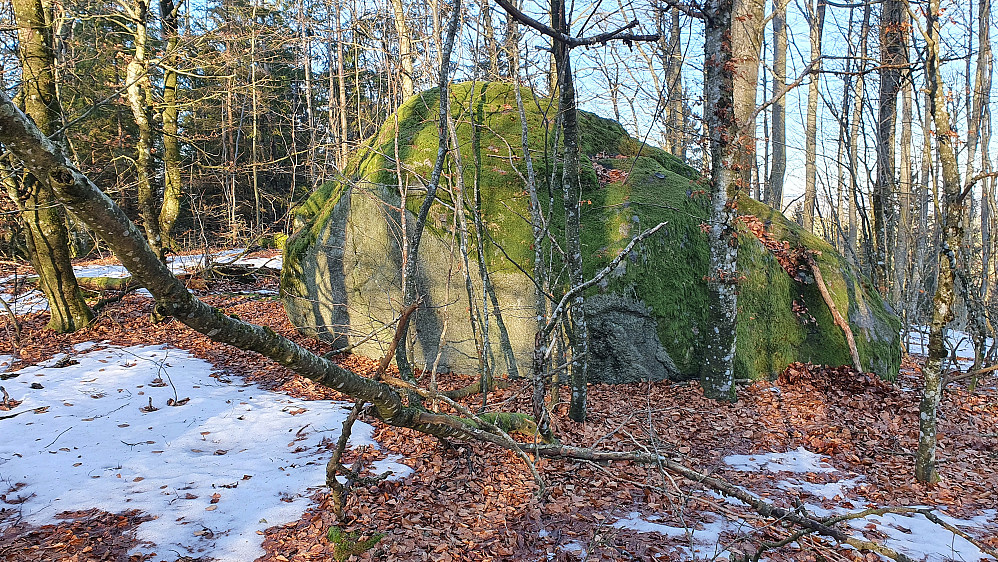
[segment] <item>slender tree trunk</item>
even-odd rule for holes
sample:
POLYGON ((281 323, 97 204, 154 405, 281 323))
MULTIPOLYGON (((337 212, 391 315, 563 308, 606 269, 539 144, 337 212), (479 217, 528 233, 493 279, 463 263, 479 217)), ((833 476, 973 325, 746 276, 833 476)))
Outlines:
MULTIPOLYGON (((682 78, 682 72, 683 60, 681 48, 682 44, 680 20, 680 14, 678 9, 674 8, 669 10, 670 18, 670 24, 667 44, 663 43, 663 56, 665 60, 667 97, 666 114, 666 142, 665 149, 674 155, 685 160, 687 139, 686 138, 686 108, 682 78)), ((657 18, 660 22, 664 18, 664 14, 659 14, 657 18)), ((663 32, 663 42, 665 41, 663 32)))
POLYGON ((960 194, 962 189, 952 133, 940 66, 939 23, 938 16, 940 8, 939 0, 930 0, 927 22, 928 31, 926 38, 928 90, 930 95, 929 106, 936 132, 935 139, 937 152, 942 170, 943 190, 943 239, 938 254, 939 273, 933 303, 932 321, 930 326, 928 358, 923 369, 924 389, 919 411, 919 442, 915 462, 915 474, 918 481, 931 484, 940 480, 936 468, 936 432, 938 407, 942 392, 942 363, 948 354, 943 341, 946 325, 952 320, 955 297, 955 273, 959 263, 960 246, 963 240, 963 205, 960 194))
MULTIPOLYGON (((580 232, 581 228, 581 193, 579 139, 575 91, 569 46, 557 40, 553 48, 557 68, 559 99, 559 111, 561 118, 564 153, 562 183, 565 222, 566 256, 571 288, 583 284, 583 264, 580 232)), ((572 359, 570 375, 572 389, 569 411, 569 418, 580 423, 586 419, 588 355, 588 334, 584 308, 584 296, 581 290, 573 300, 570 312, 569 328, 572 359)), ((561 27, 553 27, 569 36, 570 32, 564 0, 553 0, 552 5, 553 20, 560 22, 561 27)))
MULTIPOLYGON (((805 138, 805 191, 803 207, 803 227, 805 231, 814 233, 814 217, 817 191, 816 186, 817 150, 816 152, 817 132, 817 118, 821 61, 814 64, 808 91, 805 138)), ((819 60, 822 52, 822 32, 826 5, 824 0, 816 0, 816 6, 812 11, 809 3, 811 60, 819 60)))
MULTIPOLYGON (((72 332, 89 324, 93 316, 80 291, 70 261, 70 248, 63 207, 58 203, 46 181, 26 172, 21 178, 19 189, 14 189, 11 194, 21 211, 25 237, 33 265, 39 277, 39 285, 48 301, 51 315, 48 327, 58 332, 72 332)), ((18 30, 18 50, 22 71, 22 91, 20 96, 26 113, 45 135, 52 135, 59 130, 61 110, 57 96, 54 72, 54 53, 52 47, 51 23, 42 0, 14 0, 13 5, 18 30)))
MULTIPOLYGON (((859 175, 860 165, 858 157, 859 139, 859 128, 862 121, 862 112, 865 93, 865 86, 864 73, 860 72, 857 76, 854 97, 854 103, 850 126, 849 141, 850 145, 849 156, 849 166, 851 178, 849 196, 849 221, 847 242, 851 250, 850 256, 860 256, 859 245, 860 219, 858 211, 859 197, 859 175)), ((867 57, 871 12, 871 7, 868 3, 864 5, 863 20, 860 31, 859 61, 865 61, 867 57)), ((853 264, 860 267, 860 262, 853 264)))
MULTIPOLYGON (((784 96, 778 96, 772 106, 772 165, 767 193, 767 204, 782 212, 782 206, 786 165, 786 102, 784 96)), ((786 87, 786 55, 787 49, 786 4, 783 0, 777 0, 773 20, 773 82, 772 91, 775 98, 786 87)))
POLYGON ((258 64, 257 57, 257 19, 258 7, 257 0, 253 0, 251 16, 250 55, 251 118, 252 126, 251 151, 251 172, 254 200, 254 222, 253 227, 258 230, 261 228, 261 204, 259 184, 259 94, 257 76, 257 68, 258 64))
POLYGON ((393 0, 391 1, 399 45, 399 57, 400 91, 403 100, 407 99, 415 93, 414 86, 414 63, 415 53, 413 39, 406 17, 405 9, 402 0, 393 0))
POLYGON ((336 42, 337 56, 337 81, 339 101, 338 107, 339 125, 339 165, 341 170, 346 164, 350 150, 347 111, 348 105, 344 59, 343 40, 343 27, 341 22, 340 1, 333 0, 336 6, 336 20, 337 38, 336 42))
POLYGON ((163 58, 163 85, 161 118, 162 124, 164 179, 164 189, 162 205, 159 215, 159 228, 164 248, 172 248, 176 249, 177 245, 172 236, 173 230, 180 212, 183 189, 182 185, 180 144, 178 136, 178 74, 175 69, 179 61, 179 56, 177 52, 179 41, 178 16, 184 0, 160 0, 161 29, 165 42, 165 52, 163 58))
POLYGON ((911 258, 911 247, 913 232, 913 221, 912 217, 913 201, 912 151, 913 97, 913 85, 910 73, 906 73, 905 80, 902 89, 902 128, 900 140, 901 146, 898 192, 899 220, 897 238, 897 248, 895 253, 894 274, 895 281, 891 300, 892 304, 902 306, 912 282, 908 274, 911 258))
POLYGON ((131 7, 122 4, 134 27, 133 34, 134 52, 126 68, 127 99, 138 131, 135 162, 139 211, 146 236, 152 248, 162 257, 164 252, 163 242, 159 226, 160 202, 154 182, 155 173, 152 168, 153 130, 151 116, 151 84, 148 74, 149 69, 147 57, 148 39, 148 23, 150 0, 135 0, 131 7))
POLYGON ((705 35, 705 80, 706 118, 710 141, 711 157, 711 202, 708 238, 710 251, 708 268, 709 306, 707 331, 704 342, 703 364, 700 369, 700 381, 706 396, 722 400, 734 400, 736 396, 734 381, 734 363, 737 307, 736 274, 737 240, 735 236, 736 200, 739 191, 741 170, 748 159, 741 156, 741 133, 734 109, 735 76, 738 66, 733 60, 733 52, 739 44, 727 39, 732 34, 733 0, 710 0, 703 5, 707 16, 705 35))
MULTIPOLYGON (((316 173, 316 151, 317 147, 316 136, 316 125, 314 113, 313 94, 312 51, 312 24, 306 20, 307 14, 303 3, 299 11, 300 19, 301 35, 305 85, 306 118, 305 120, 308 131, 308 145, 306 149, 306 181, 308 190, 312 189, 315 181, 316 173)), ((294 119, 292 118, 292 131, 295 126, 294 119)), ((291 197, 293 198, 295 194, 292 190, 291 197)), ((332 94, 331 88, 328 94, 332 94)))
POLYGON ((750 185, 752 171, 756 157, 756 113, 758 80, 763 32, 765 24, 764 15, 765 0, 732 0, 733 15, 730 32, 732 61, 737 68, 733 75, 734 85, 732 96, 734 117, 739 135, 737 142, 739 146, 737 154, 739 162, 736 170, 740 178, 738 190, 746 190, 750 185))
POLYGON ((894 197, 897 190, 895 183, 895 150, 896 110, 902 66, 906 64, 906 52, 907 34, 905 23, 906 4, 901 0, 885 0, 882 6, 880 29, 881 60, 879 109, 877 119, 877 173, 872 194, 873 218, 874 280, 881 294, 886 296, 890 285, 890 262, 894 248, 893 239, 893 228, 895 224, 894 197))

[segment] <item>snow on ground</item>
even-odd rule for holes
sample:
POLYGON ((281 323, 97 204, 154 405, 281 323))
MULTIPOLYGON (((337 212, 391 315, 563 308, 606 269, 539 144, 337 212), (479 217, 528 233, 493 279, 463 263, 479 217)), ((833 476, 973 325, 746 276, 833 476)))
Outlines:
MULTIPOLYGON (((250 257, 242 256, 246 249, 232 249, 213 254, 208 254, 208 258, 216 263, 242 265, 255 268, 281 269, 284 258, 280 255, 272 257, 250 257)), ((48 304, 42 292, 34 289, 17 295, 0 294, 0 299, 4 300, 17 316, 48 310, 48 304)), ((130 277, 129 272, 121 265, 96 265, 74 266, 74 273, 79 278, 93 278, 97 277, 118 278, 130 277)), ((169 269, 176 274, 192 271, 204 265, 206 254, 174 255, 167 259, 169 269)), ((146 289, 139 289, 137 293, 151 298, 151 294, 146 289)), ((0 278, 0 283, 5 283, 13 277, 0 278)), ((262 294, 267 294, 262 291, 255 291, 262 294)))
POLYGON ((724 458, 725 463, 737 470, 746 471, 752 471, 765 470, 771 472, 782 472, 805 473, 811 472, 826 473, 835 472, 836 469, 823 459, 822 455, 810 452, 800 446, 797 450, 784 453, 770 453, 750 455, 731 455, 724 458))
MULTIPOLYGON (((956 349, 958 361, 958 367, 963 370, 969 369, 973 366, 974 350, 973 340, 968 333, 957 330, 946 330, 945 335, 946 347, 948 351, 956 349)), ((928 355, 928 336, 929 328, 925 326, 915 326, 907 333, 908 350, 910 354, 928 355)), ((986 349, 990 349, 993 344, 992 338, 986 338, 985 343, 986 349)))
MULTIPOLYGON (((848 523, 858 531, 876 531, 887 537, 883 544, 915 559, 930 562, 954 560, 971 561, 992 560, 967 540, 954 534, 931 522, 920 514, 886 514, 853 520, 848 523)), ((773 452, 750 455, 732 455, 725 458, 725 463, 737 470, 802 473, 839 473, 822 455, 799 449, 781 454, 773 452)), ((816 484, 794 478, 781 481, 777 486, 782 489, 804 492, 822 499, 833 499, 837 496, 845 497, 848 489, 856 485, 863 477, 855 477, 822 484, 816 484)), ((998 510, 990 510, 971 519, 961 520, 949 516, 937 509, 936 514, 948 523, 979 536, 998 532, 998 510)), ((809 511, 819 518, 851 512, 844 508, 827 509, 819 505, 805 504, 809 511)), ((864 504, 866 499, 859 498, 853 503, 864 504)))
POLYGON ((707 560, 716 559, 728 550, 723 545, 729 542, 722 539, 722 533, 731 533, 748 532, 752 530, 751 526, 739 521, 733 521, 723 516, 709 512, 697 513, 698 521, 686 520, 687 527, 678 527, 656 522, 660 519, 657 515, 643 516, 638 512, 630 512, 627 517, 617 520, 612 526, 616 528, 630 530, 642 533, 656 533, 679 540, 683 545, 679 547, 679 560, 707 560))
MULTIPOLYGON (((48 304, 47 300, 42 292, 37 290, 31 290, 14 296, 10 294, 0 293, 0 299, 4 300, 13 313, 18 316, 48 310, 48 304)), ((4 312, 1 308, 0 312, 4 312)))
MULTIPOLYGON (((243 562, 263 555, 261 530, 297 519, 309 504, 309 488, 324 484, 326 455, 319 455, 322 439, 336 440, 350 405, 336 402, 304 401, 211 375, 213 366, 180 350, 163 346, 112 347, 91 351, 82 343, 68 366, 64 355, 25 369, 3 382, 12 399, 24 401, 10 412, 1 412, 5 439, 0 440, 0 492, 9 500, 26 498, 18 507, 27 523, 50 524, 61 511, 99 508, 113 513, 135 508, 157 518, 138 526, 139 552, 173 556, 211 556, 219 561, 243 562), (168 400, 187 400, 182 406, 168 406, 168 400)), ((373 427, 357 422, 351 438, 351 446, 378 445, 371 439, 373 427)), ((411 470, 391 456, 374 468, 404 474, 411 470)))

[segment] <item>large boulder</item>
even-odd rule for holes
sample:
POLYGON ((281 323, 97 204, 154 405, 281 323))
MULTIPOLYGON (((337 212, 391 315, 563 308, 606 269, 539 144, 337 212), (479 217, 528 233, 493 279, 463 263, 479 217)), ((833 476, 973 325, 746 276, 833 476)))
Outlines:
MULTIPOLYGON (((588 293, 592 381, 613 382, 696 377, 701 363, 700 344, 713 328, 707 324, 707 241, 701 227, 707 217, 705 185, 694 169, 672 155, 631 138, 618 123, 581 111, 579 121, 583 189, 582 242, 587 277, 605 266, 639 232, 666 220, 667 226, 635 247, 615 271, 588 293)), ((413 225, 438 150, 438 89, 414 96, 355 154, 343 176, 322 184, 297 211, 298 229, 286 245, 281 291, 289 317, 301 330, 379 358, 390 343, 401 300, 402 224, 413 225), (408 188, 404 206, 401 202, 399 184, 408 188)), ((462 83, 451 87, 451 103, 463 163, 466 207, 473 207, 472 188, 478 182, 486 239, 482 248, 520 373, 529 371, 536 327, 533 283, 524 273, 532 269, 533 255, 519 117, 513 86, 499 83, 462 83)), ((738 266, 740 272, 736 375, 754 379, 779 373, 793 360, 836 365, 851 363, 845 340, 809 275, 790 276, 772 252, 742 225, 738 266)), ((419 252, 417 282, 424 301, 414 321, 413 359, 418 367, 436 366, 439 371, 478 372, 478 354, 468 318, 469 307, 453 205, 457 174, 452 154, 447 160, 437 202, 432 206, 419 252)), ((829 244, 804 231, 773 209, 745 197, 738 211, 758 218, 749 223, 764 226, 771 249, 773 240, 821 252, 815 257, 838 310, 847 314, 865 368, 889 379, 897 374, 900 360, 899 321, 878 295, 829 244)), ((557 202, 550 218, 551 239, 561 240, 563 220, 557 209, 560 190, 549 191, 552 168, 544 150, 551 144, 555 108, 523 89, 531 153, 546 211, 550 200, 557 202)), ((482 307, 476 231, 469 217, 469 262, 476 308, 482 307)), ((508 371, 493 313, 488 336, 498 372, 508 371)), ((544 255, 554 256, 554 271, 563 273, 556 251, 547 246, 544 255)), ((563 277, 551 288, 553 293, 563 292, 563 277)))

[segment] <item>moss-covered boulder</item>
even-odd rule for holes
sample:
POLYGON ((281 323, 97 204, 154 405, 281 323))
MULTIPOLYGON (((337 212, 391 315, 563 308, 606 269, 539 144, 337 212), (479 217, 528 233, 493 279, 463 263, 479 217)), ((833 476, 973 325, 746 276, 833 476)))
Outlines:
MULTIPOLYGON (((579 122, 583 160, 582 246, 587 277, 605 266, 638 233, 665 220, 667 226, 634 248, 620 266, 588 295, 591 336, 591 379, 609 382, 697 376, 700 361, 699 344, 713 328, 707 324, 707 241, 701 227, 708 215, 704 187, 695 170, 673 156, 631 138, 618 123, 580 111, 579 122)), ((411 98, 353 157, 343 176, 320 186, 297 211, 299 228, 286 245, 281 291, 289 316, 299 328, 377 358, 388 347, 400 307, 403 224, 412 225, 437 153, 438 90, 431 90, 411 98)), ((474 208, 473 188, 477 183, 486 233, 482 249, 521 374, 529 370, 535 331, 533 284, 524 273, 532 269, 533 253, 519 115, 513 88, 505 83, 453 85, 450 102, 457 127, 467 208, 474 208)), ((743 227, 738 265, 740 271, 737 376, 755 378, 778 374, 793 360, 836 365, 851 363, 845 340, 810 277, 791 278, 768 248, 743 227)), ((446 163, 437 202, 431 209, 419 253, 418 286, 425 297, 415 319, 414 361, 420 367, 436 365, 439 371, 477 372, 478 354, 468 318, 469 305, 454 209, 458 172, 452 152, 446 163)), ((888 378, 896 375, 900 361, 899 322, 875 292, 830 245, 806 232, 771 208, 745 198, 739 211, 759 218, 771 238, 819 252, 816 259, 839 311, 847 313, 865 368, 888 378)), ((560 190, 548 183, 557 175, 549 160, 555 109, 523 89, 530 147, 545 210, 555 201, 545 253, 554 262, 553 294, 564 290, 564 272, 552 241, 562 237, 562 216, 557 212, 560 190)), ((476 308, 482 307, 476 231, 469 217, 469 264, 476 308)), ((488 335, 497 371, 508 370, 493 313, 488 335)))

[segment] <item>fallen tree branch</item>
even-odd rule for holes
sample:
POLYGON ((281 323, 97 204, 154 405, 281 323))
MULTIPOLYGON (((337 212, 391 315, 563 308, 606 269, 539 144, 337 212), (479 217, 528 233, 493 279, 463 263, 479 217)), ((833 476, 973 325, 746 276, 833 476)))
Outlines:
POLYGON ((832 315, 834 322, 843 331, 853 363, 853 367, 860 373, 864 372, 853 333, 848 323, 839 312, 823 279, 819 266, 811 253, 806 253, 806 260, 815 279, 816 284, 823 299, 832 315))
POLYGON ((851 546, 859 550, 866 550, 880 554, 898 562, 915 562, 911 558, 891 548, 863 539, 857 538, 820 520, 797 512, 777 507, 759 496, 719 478, 702 473, 664 456, 646 453, 611 451, 601 451, 562 445, 537 445, 530 448, 536 454, 547 457, 597 461, 629 461, 654 464, 658 464, 669 471, 706 486, 724 495, 736 498, 764 517, 787 521, 801 528, 851 546))
POLYGON ((996 371, 998 371, 998 364, 987 367, 971 371, 954 376, 947 377, 946 384, 963 380, 996 371))

